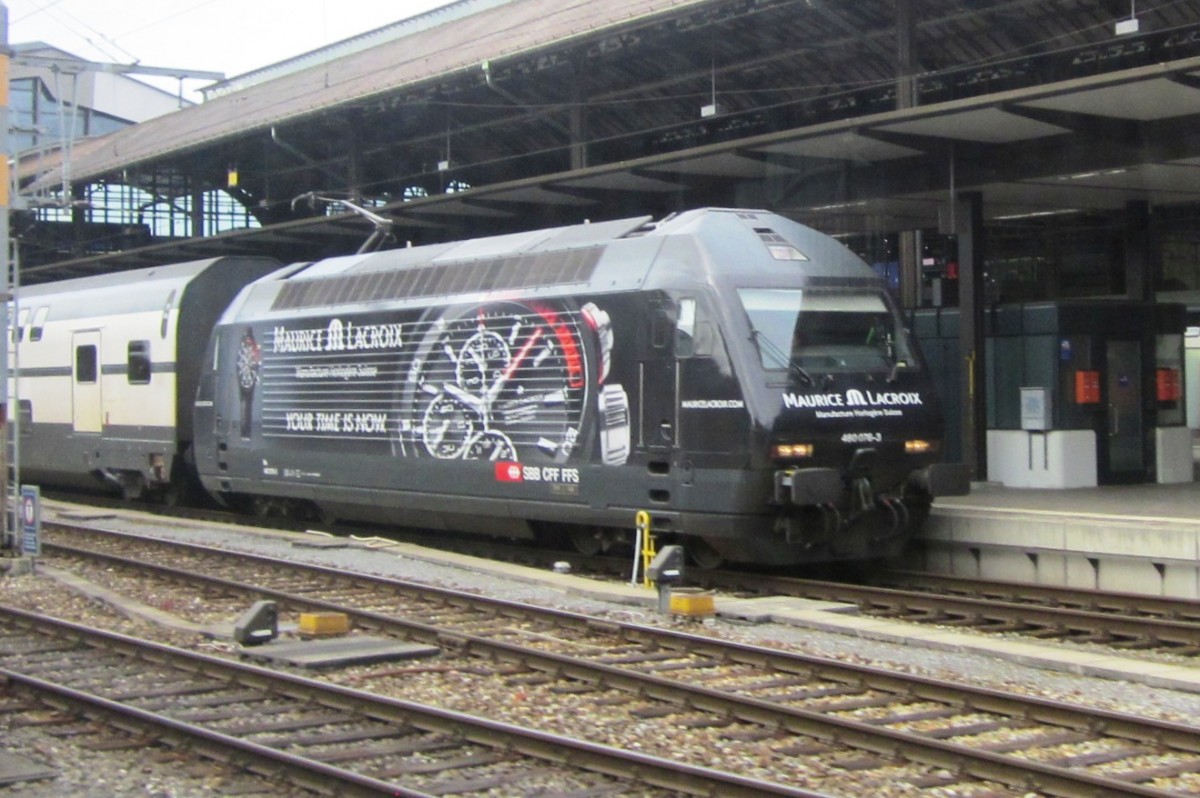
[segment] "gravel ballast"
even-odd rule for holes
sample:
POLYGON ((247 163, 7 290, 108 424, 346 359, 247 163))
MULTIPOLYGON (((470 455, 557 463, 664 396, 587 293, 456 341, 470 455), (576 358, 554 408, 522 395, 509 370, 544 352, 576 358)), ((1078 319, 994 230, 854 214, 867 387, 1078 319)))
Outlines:
MULTIPOLYGON (((1183 722, 1200 715, 1200 695, 1154 688, 1139 683, 1076 676, 971 653, 927 648, 907 642, 888 642, 779 623, 749 624, 718 618, 700 622, 661 617, 652 590, 637 602, 603 600, 603 587, 581 579, 544 581, 538 573, 507 568, 502 576, 487 564, 401 546, 374 548, 368 545, 312 546, 294 535, 249 533, 232 527, 204 528, 170 522, 159 525, 154 534, 199 544, 300 561, 350 571, 410 580, 496 597, 638 623, 686 625, 689 631, 714 633, 724 638, 935 677, 953 677, 981 686, 1183 722)), ((36 726, 4 730, 7 750, 63 770, 56 780, 18 783, 5 789, 8 794, 21 796, 100 795, 201 796, 237 794, 298 795, 252 777, 238 777, 212 767, 183 768, 168 755, 139 757, 125 752, 94 752, 71 750, 72 740, 41 734, 36 726)), ((3 579, 6 600, 12 604, 118 631, 172 641, 168 632, 140 620, 124 617, 103 604, 80 597, 43 572, 3 579)), ((117 528, 135 524, 114 518, 98 524, 117 528)), ((178 633, 177 644, 195 646, 195 637, 178 633)))

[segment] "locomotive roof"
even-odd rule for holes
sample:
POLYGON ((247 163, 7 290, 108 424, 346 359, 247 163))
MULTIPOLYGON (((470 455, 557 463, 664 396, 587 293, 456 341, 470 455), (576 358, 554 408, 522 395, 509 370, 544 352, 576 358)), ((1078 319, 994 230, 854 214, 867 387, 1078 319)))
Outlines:
POLYGON ((706 208, 675 214, 657 222, 646 216, 334 258, 298 267, 260 280, 235 312, 239 318, 263 315, 309 315, 349 306, 429 304, 476 300, 496 295, 531 294, 549 296, 576 293, 606 293, 729 279, 764 285, 797 282, 797 274, 809 282, 878 282, 877 276, 864 262, 831 237, 768 211, 706 208))

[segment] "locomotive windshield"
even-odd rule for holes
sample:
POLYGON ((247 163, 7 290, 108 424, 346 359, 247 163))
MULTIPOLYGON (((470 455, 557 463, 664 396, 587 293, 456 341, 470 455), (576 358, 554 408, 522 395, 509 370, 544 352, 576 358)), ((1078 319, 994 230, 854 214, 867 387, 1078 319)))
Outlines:
POLYGON ((749 317, 763 366, 768 369, 787 369, 806 380, 809 372, 828 373, 855 371, 888 371, 914 366, 906 335, 880 293, 754 288, 738 290, 738 294, 749 317))

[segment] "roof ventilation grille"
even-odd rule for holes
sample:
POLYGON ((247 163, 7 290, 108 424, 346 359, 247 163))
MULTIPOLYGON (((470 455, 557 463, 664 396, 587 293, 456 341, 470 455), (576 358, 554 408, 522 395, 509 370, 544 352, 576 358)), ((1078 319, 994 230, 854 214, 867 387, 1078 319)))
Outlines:
POLYGON ((761 228, 755 227, 754 231, 763 242, 774 259, 785 261, 809 261, 808 257, 789 242, 782 236, 770 228, 761 228))
POLYGON ((281 288, 272 305, 272 311, 477 293, 578 283, 589 281, 602 253, 602 246, 539 253, 513 255, 469 261, 452 262, 391 271, 372 272, 288 281, 281 288))

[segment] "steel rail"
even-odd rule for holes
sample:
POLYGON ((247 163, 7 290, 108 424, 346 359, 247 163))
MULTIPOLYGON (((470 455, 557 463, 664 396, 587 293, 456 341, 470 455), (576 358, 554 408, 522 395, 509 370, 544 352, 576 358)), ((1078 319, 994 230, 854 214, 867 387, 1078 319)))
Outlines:
MULTIPOLYGON (((9 607, 0 607, 0 617, 38 633, 48 629, 92 647, 104 647, 126 657, 135 657, 171 667, 326 706, 358 713, 376 720, 417 725, 424 729, 452 734, 473 743, 628 780, 633 777, 638 783, 698 795, 719 795, 734 798, 828 798, 827 794, 753 779, 734 774, 474 716, 465 713, 371 693, 258 666, 173 647, 9 607)), ((60 685, 0 665, 0 676, 40 691, 50 692, 67 700, 224 749, 268 764, 303 771, 321 779, 333 779, 356 795, 397 795, 412 798, 433 798, 432 795, 342 769, 60 685)))
POLYGON ((1030 583, 1017 581, 965 577, 906 570, 892 569, 872 580, 876 586, 910 590, 926 590, 946 593, 954 592, 991 599, 998 599, 1019 603, 1041 603, 1099 612, 1175 620, 1190 620, 1200 625, 1200 600, 1189 598, 1030 583))
MULTIPOLYGON (((155 567, 173 578, 184 577, 230 590, 244 590, 309 610, 345 612, 364 627, 388 631, 423 641, 522 664, 544 672, 632 692, 665 701, 886 754, 902 751, 916 761, 1014 785, 1036 783, 1039 789, 1070 796, 1114 795, 1167 796, 1170 792, 1030 760, 982 751, 967 746, 808 710, 784 706, 712 688, 686 684, 677 680, 534 649, 376 612, 348 608, 335 602, 265 588, 162 566, 152 566, 116 555, 104 555, 106 559, 133 568, 155 567)), ((780 673, 811 674, 820 678, 1060 726, 1139 741, 1151 740, 1189 752, 1200 752, 1200 730, 1189 726, 1103 710, 1085 709, 1048 699, 1017 697, 1004 692, 791 653, 626 622, 603 621, 568 611, 536 608, 497 599, 306 564, 276 561, 270 558, 155 540, 165 546, 181 545, 225 558, 298 569, 317 575, 371 585, 387 591, 408 590, 432 596, 449 605, 484 606, 494 615, 531 616, 606 631, 653 646, 745 664, 780 673)))
POLYGON ((1071 632, 1136 641, 1153 641, 1200 649, 1200 623, 1153 616, 1128 617, 1106 612, 1071 607, 929 592, 888 587, 878 587, 814 580, 765 576, 758 580, 759 588, 779 594, 853 604, 866 614, 896 616, 907 621, 946 624, 958 620, 978 627, 991 622, 1005 629, 1034 628, 1065 636, 1071 632))

